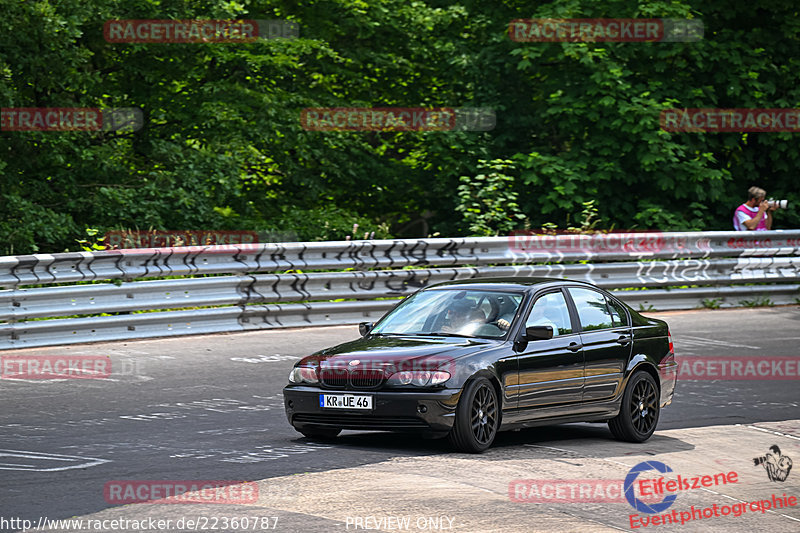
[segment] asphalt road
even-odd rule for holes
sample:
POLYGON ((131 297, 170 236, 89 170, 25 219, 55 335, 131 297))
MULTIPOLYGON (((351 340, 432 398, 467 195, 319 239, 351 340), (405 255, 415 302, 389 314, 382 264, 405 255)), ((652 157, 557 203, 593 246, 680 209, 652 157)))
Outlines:
MULTIPOLYGON (((2 352, 0 356, 19 355, 109 355, 114 373, 106 380, 0 380, 0 518, 52 519, 86 515, 111 507, 104 499, 103 488, 111 480, 261 480, 308 473, 322 473, 401 460, 432 464, 450 457, 447 443, 379 433, 346 432, 333 443, 316 442, 303 437, 289 426, 284 415, 281 392, 293 361, 318 349, 354 338, 358 328, 347 326, 176 338, 2 352)), ((669 322, 678 358, 724 356, 791 357, 800 359, 800 306, 772 308, 650 313, 669 322)), ((773 422, 771 427, 780 433, 782 421, 800 418, 798 381, 751 380, 737 381, 679 381, 674 403, 663 411, 656 436, 667 430, 773 422)), ((610 446, 610 433, 604 424, 571 424, 500 434, 491 455, 512 457, 544 442, 578 443, 582 446, 610 446)), ((306 515, 295 520, 307 530, 326 530, 325 520, 306 515)), ((469 461, 481 461, 481 456, 469 456, 469 461)), ((468 468, 459 475, 469 477, 468 468)))

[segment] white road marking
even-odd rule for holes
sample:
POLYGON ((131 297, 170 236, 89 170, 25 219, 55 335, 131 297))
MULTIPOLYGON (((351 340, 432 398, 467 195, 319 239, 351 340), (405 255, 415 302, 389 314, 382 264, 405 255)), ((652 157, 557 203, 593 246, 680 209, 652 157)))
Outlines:
POLYGON ((758 346, 738 344, 712 339, 708 339, 700 337, 684 336, 676 336, 674 339, 674 343, 680 345, 685 344, 689 345, 726 347, 739 348, 743 348, 759 350, 762 348, 758 346))
POLYGON ((746 427, 752 429, 764 432, 797 440, 800 440, 800 437, 764 428, 752 425, 746 424, 748 425, 735 424, 738 426, 746 427))
POLYGON ((63 466, 44 468, 21 463, 0 463, 0 470, 6 470, 35 471, 40 472, 51 472, 95 466, 105 463, 110 462, 109 460, 87 457, 27 451, 11 450, 0 450, 0 457, 12 458, 35 459, 41 461, 57 461, 67 463, 76 463, 63 466))
POLYGON ((259 363, 270 362, 291 361, 301 359, 297 356, 276 354, 271 356, 263 355, 256 355, 252 357, 233 357, 229 359, 232 361, 250 363, 256 364, 259 363))

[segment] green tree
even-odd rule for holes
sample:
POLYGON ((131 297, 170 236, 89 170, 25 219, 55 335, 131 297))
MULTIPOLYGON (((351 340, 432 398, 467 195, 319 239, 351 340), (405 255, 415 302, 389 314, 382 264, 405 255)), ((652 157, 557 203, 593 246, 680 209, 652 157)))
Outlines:
POLYGON ((458 191, 459 202, 455 210, 461 213, 469 234, 487 236, 504 235, 518 228, 525 217, 519 210, 517 199, 518 194, 513 191, 514 178, 504 172, 514 169, 512 161, 498 159, 490 161, 479 160, 478 169, 482 172, 474 176, 461 176, 458 191))
MULTIPOLYGON (((234 229, 294 231, 305 239, 340 238, 354 222, 369 230, 402 237, 499 233, 524 214, 533 228, 548 221, 563 227, 592 200, 605 227, 653 229, 729 229, 733 210, 753 183, 796 204, 800 148, 793 133, 670 133, 659 129, 659 113, 670 107, 800 108, 800 18, 793 0, 714 0, 701 5, 687 0, 608 1, 560 0, 534 5, 522 1, 310 0, 302 3, 279 0, 29 0, 0 0, 0 107, 136 107, 143 111, 144 127, 138 132, 0 132, 0 254, 76 250, 87 229, 234 229), (490 132, 315 132, 302 129, 299 119, 302 108, 332 106, 489 107, 495 110, 498 125, 490 132), (522 43, 508 38, 509 20, 535 17, 575 18, 644 17, 696 18, 704 22, 705 36, 699 43, 522 43), (107 19, 284 18, 299 23, 301 38, 225 44, 135 44, 106 42, 101 29, 107 19), (515 179, 487 185, 516 195, 517 209, 480 203, 478 183, 462 182, 461 177, 482 174, 479 161, 513 161, 514 169, 498 173, 515 179), (459 192, 460 186, 470 187, 471 208, 459 192)), ((776 228, 800 225, 800 209, 776 216, 776 228)))

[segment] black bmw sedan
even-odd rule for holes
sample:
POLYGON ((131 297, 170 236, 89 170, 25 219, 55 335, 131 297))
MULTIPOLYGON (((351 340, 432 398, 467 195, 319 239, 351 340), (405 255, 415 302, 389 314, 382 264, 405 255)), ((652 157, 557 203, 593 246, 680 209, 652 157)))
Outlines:
POLYGON ((441 283, 419 291, 402 301, 375 324, 361 323, 361 338, 321 351, 300 360, 291 371, 284 395, 288 422, 308 437, 333 438, 343 429, 399 431, 414 431, 433 438, 446 436, 458 451, 481 452, 490 447, 498 431, 541 425, 584 421, 607 422, 613 435, 622 441, 643 442, 655 432, 661 407, 671 404, 678 370, 668 326, 664 321, 643 316, 609 293, 586 282, 542 278, 495 278, 441 283))

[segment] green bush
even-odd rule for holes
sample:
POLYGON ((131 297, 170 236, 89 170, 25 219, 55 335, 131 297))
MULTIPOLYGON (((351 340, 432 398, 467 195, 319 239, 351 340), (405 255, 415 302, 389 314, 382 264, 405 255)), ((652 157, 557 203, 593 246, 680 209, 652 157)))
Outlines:
POLYGON ((374 239, 383 239, 392 237, 386 224, 380 224, 369 218, 344 208, 333 206, 325 206, 320 208, 310 209, 287 209, 281 218, 262 230, 273 234, 295 236, 298 241, 334 241, 350 239, 356 240, 365 238, 365 234, 370 235, 374 232, 374 239))

